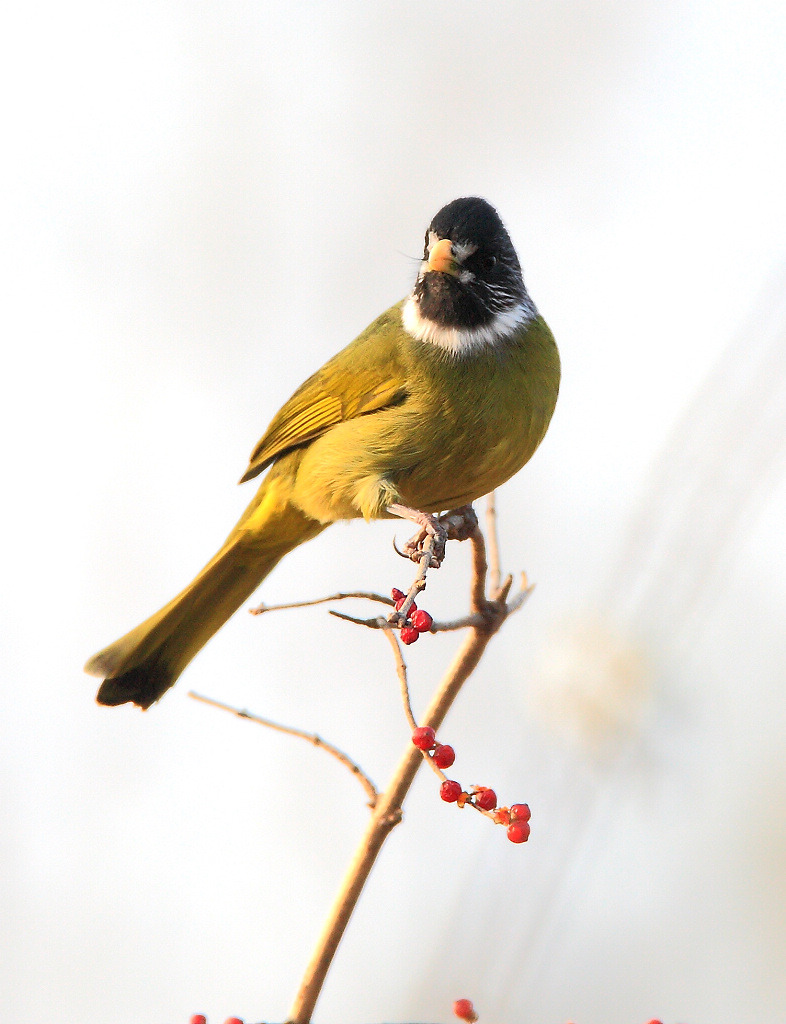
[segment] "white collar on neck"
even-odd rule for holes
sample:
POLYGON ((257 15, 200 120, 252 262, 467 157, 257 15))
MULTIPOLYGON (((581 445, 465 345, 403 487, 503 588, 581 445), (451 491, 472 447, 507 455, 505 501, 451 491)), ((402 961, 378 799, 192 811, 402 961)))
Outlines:
POLYGON ((402 322, 405 330, 417 340, 430 342, 456 355, 466 354, 487 346, 495 346, 515 332, 521 325, 537 316, 537 311, 528 296, 513 307, 496 314, 489 323, 479 326, 466 328, 443 326, 422 316, 414 296, 410 296, 405 302, 402 312, 402 322))

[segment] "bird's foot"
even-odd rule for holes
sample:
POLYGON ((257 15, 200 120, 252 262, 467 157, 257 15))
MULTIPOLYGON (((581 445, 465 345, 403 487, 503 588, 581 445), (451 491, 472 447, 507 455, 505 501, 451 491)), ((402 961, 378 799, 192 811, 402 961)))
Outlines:
POLYGON ((440 522, 437 516, 396 503, 387 507, 390 513, 413 522, 420 528, 404 545, 402 555, 416 562, 420 562, 423 557, 425 544, 428 537, 432 537, 432 548, 428 568, 438 568, 444 558, 445 552, 445 545, 448 538, 448 531, 440 522))
POLYGON ((445 556, 445 546, 448 539, 465 540, 474 532, 479 522, 471 504, 438 516, 399 504, 392 504, 387 510, 395 515, 411 520, 421 528, 405 543, 402 554, 417 563, 423 558, 424 548, 427 538, 432 537, 432 547, 429 568, 439 568, 445 556))

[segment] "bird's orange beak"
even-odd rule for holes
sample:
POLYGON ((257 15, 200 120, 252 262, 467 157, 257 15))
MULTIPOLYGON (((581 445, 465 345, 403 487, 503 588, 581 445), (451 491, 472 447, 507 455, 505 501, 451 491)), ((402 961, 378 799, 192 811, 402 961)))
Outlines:
POLYGON ((448 239, 441 239, 433 245, 430 251, 428 261, 428 270, 438 272, 450 274, 454 276, 458 276, 458 265, 453 257, 452 248, 452 242, 448 239))

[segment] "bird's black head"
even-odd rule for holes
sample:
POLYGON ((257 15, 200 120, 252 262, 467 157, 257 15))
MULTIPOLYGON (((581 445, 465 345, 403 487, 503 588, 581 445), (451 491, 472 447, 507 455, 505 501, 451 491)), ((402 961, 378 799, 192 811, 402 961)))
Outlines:
POLYGON ((459 198, 442 208, 433 219, 426 232, 423 260, 415 286, 404 310, 404 327, 415 337, 437 343, 455 352, 498 342, 516 331, 522 323, 537 314, 525 288, 518 259, 508 234, 495 209, 481 197, 459 198))

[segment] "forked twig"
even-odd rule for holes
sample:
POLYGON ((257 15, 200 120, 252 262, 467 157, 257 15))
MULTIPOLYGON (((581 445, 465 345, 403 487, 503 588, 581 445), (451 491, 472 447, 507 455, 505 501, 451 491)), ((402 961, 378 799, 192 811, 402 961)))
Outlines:
MULTIPOLYGON (((364 835, 353 857, 306 970, 289 1017, 289 1024, 309 1024, 312 1014, 337 948, 375 861, 388 834, 401 820, 403 802, 423 759, 423 752, 409 741, 387 789, 380 794, 360 767, 344 753, 314 734, 276 723, 192 692, 192 698, 279 731, 305 739, 331 754, 357 776, 370 798, 372 814, 364 835)), ((486 515, 489 537, 488 557, 483 535, 476 525, 463 534, 472 545, 472 572, 469 615, 451 622, 432 624, 431 632, 468 628, 469 632, 438 687, 422 719, 422 725, 438 730, 464 683, 480 661, 490 640, 508 616, 523 605, 532 589, 522 573, 521 590, 511 602, 507 600, 514 579, 509 575, 501 581, 493 495, 489 495, 486 515), (485 587, 490 572, 489 596, 485 587)), ((359 619, 331 609, 333 616, 384 631, 393 651, 407 718, 412 731, 417 727, 410 699, 406 666, 394 627, 404 624, 416 596, 425 588, 433 538, 425 540, 417 574, 400 608, 387 616, 359 619)), ((257 614, 279 609, 305 607, 348 598, 364 598, 390 606, 396 602, 380 594, 356 591, 338 593, 325 598, 273 606, 262 605, 252 611, 257 614)), ((438 775, 445 776, 432 764, 438 775)))

